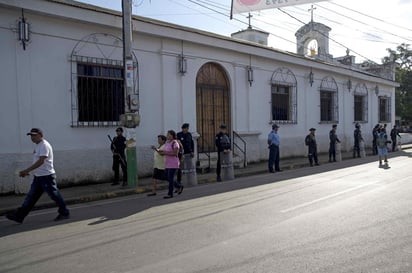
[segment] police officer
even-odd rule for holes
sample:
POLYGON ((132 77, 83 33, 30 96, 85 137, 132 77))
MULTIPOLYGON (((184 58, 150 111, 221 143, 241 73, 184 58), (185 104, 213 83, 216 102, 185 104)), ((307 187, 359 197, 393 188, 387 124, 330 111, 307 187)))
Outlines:
POLYGON ((329 149, 329 162, 332 162, 332 158, 333 158, 333 162, 336 162, 336 143, 340 143, 340 141, 337 136, 336 134, 336 130, 337 126, 335 123, 333 126, 332 124, 332 129, 329 133, 330 144, 329 149))
POLYGON ((278 132, 278 128, 280 127, 276 124, 272 124, 272 130, 269 134, 268 136, 269 154, 268 166, 269 172, 274 173, 276 170, 276 172, 280 172, 281 171, 279 165, 279 154, 280 138, 278 132), (275 168, 272 168, 274 164, 275 168))
MULTIPOLYGON (((179 152, 179 159, 181 160, 186 156, 194 157, 194 142, 192 136, 192 135, 189 131, 189 125, 188 123, 184 123, 181 128, 182 130, 181 132, 177 133, 177 139, 180 143, 182 148, 183 148, 181 152, 179 152)), ((182 178, 182 170, 179 168, 177 172, 177 179, 178 183, 180 183, 182 178)), ((184 164, 179 164, 181 168, 184 164)))
POLYGON ((318 162, 317 151, 317 145, 315 135, 315 128, 312 128, 308 131, 310 131, 310 134, 306 136, 305 141, 305 143, 308 147, 308 157, 311 168, 313 165, 313 161, 314 161, 316 166, 320 165, 319 164, 318 162))
POLYGON ((354 159, 356 154, 358 156, 356 157, 361 157, 360 154, 360 142, 363 141, 363 140, 360 128, 361 127, 359 123, 357 123, 355 124, 354 137, 354 146, 353 153, 353 157, 354 159))
POLYGON ((119 166, 121 167, 123 175, 123 186, 127 186, 127 165, 125 153, 126 143, 126 139, 123 135, 123 129, 120 127, 116 129, 116 137, 114 137, 110 147, 112 151, 113 155, 113 162, 112 169, 114 172, 114 180, 112 184, 113 185, 118 185, 119 183, 119 166))
POLYGON ((399 134, 399 130, 398 130, 396 125, 394 125, 392 131, 391 129, 390 135, 392 142, 392 150, 390 151, 394 152, 396 149, 397 139, 398 135, 401 139, 401 135, 399 134))
POLYGON ((227 126, 223 123, 220 127, 220 131, 215 137, 215 144, 217 148, 218 152, 218 158, 216 171, 217 177, 217 181, 222 181, 221 176, 221 153, 224 152, 226 153, 231 151, 231 141, 229 136, 227 133, 227 126))

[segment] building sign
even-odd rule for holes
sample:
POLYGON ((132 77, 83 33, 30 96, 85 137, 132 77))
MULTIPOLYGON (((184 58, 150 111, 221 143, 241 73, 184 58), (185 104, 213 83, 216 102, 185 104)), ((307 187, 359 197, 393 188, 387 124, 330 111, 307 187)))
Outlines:
POLYGON ((236 14, 240 13, 253 11, 267 9, 273 9, 287 6, 298 5, 317 2, 326 1, 324 0, 232 0, 232 14, 236 14))

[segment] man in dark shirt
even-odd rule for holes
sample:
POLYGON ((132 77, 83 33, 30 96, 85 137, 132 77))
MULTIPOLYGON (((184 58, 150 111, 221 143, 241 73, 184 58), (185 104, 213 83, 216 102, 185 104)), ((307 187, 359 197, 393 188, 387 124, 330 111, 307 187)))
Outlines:
POLYGON ((308 147, 308 157, 310 165, 311 166, 313 166, 313 161, 314 161, 316 166, 320 165, 319 164, 318 162, 317 151, 317 145, 315 135, 315 128, 311 128, 310 130, 310 134, 306 136, 305 141, 305 143, 308 147))
POLYGON ((112 151, 113 155, 113 163, 112 168, 114 172, 114 180, 112 184, 113 185, 118 185, 119 183, 119 166, 121 167, 123 175, 123 186, 127 186, 127 165, 125 153, 126 145, 126 139, 123 135, 123 130, 120 126, 116 131, 117 136, 113 138, 113 140, 110 147, 112 151))
MULTIPOLYGON (((184 123, 181 128, 182 130, 181 132, 177 133, 177 139, 180 143, 183 150, 179 152, 179 159, 181 160, 185 158, 183 157, 189 156, 193 158, 194 156, 194 142, 191 134, 189 131, 189 125, 188 123, 184 123)), ((181 182, 182 176, 182 170, 180 167, 177 172, 177 179, 178 183, 181 182)), ((181 168, 185 164, 180 164, 181 168)))
POLYGON ((399 130, 398 130, 396 125, 395 124, 392 130, 391 129, 390 135, 392 142, 392 151, 393 153, 396 149, 397 139, 398 136, 401 137, 399 133, 399 130))
POLYGON ((354 146, 353 153, 353 157, 354 159, 356 154, 358 156, 356 157, 361 157, 360 154, 360 142, 363 141, 363 140, 360 128, 360 124, 358 123, 355 124, 354 137, 354 146))
POLYGON ((231 141, 229 136, 227 133, 227 126, 223 123, 220 127, 220 132, 216 135, 215 140, 215 144, 217 148, 218 152, 218 158, 216 171, 217 177, 217 181, 222 181, 221 176, 221 153, 223 152, 228 153, 231 149, 231 141))

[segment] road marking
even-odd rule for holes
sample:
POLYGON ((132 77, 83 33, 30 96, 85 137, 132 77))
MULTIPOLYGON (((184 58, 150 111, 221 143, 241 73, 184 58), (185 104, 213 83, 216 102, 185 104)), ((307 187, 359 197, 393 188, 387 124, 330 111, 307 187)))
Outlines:
POLYGON ((376 184, 380 181, 377 181, 373 182, 361 185, 345 190, 332 194, 326 196, 307 202, 301 204, 290 208, 279 211, 282 213, 286 213, 305 207, 312 205, 316 203, 342 195, 359 189, 362 188, 369 186, 373 184, 376 184))

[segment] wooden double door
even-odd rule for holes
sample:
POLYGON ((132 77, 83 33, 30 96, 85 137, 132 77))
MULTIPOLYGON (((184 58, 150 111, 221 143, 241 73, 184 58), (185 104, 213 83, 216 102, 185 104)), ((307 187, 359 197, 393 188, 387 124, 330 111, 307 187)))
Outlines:
POLYGON ((198 142, 198 152, 212 152, 216 151, 215 142, 215 136, 219 131, 220 124, 225 124, 227 127, 229 135, 231 131, 231 124, 230 97, 229 84, 226 73, 220 65, 215 63, 207 63, 202 66, 197 75, 196 84, 196 101, 197 123, 197 128, 200 135, 198 142))

